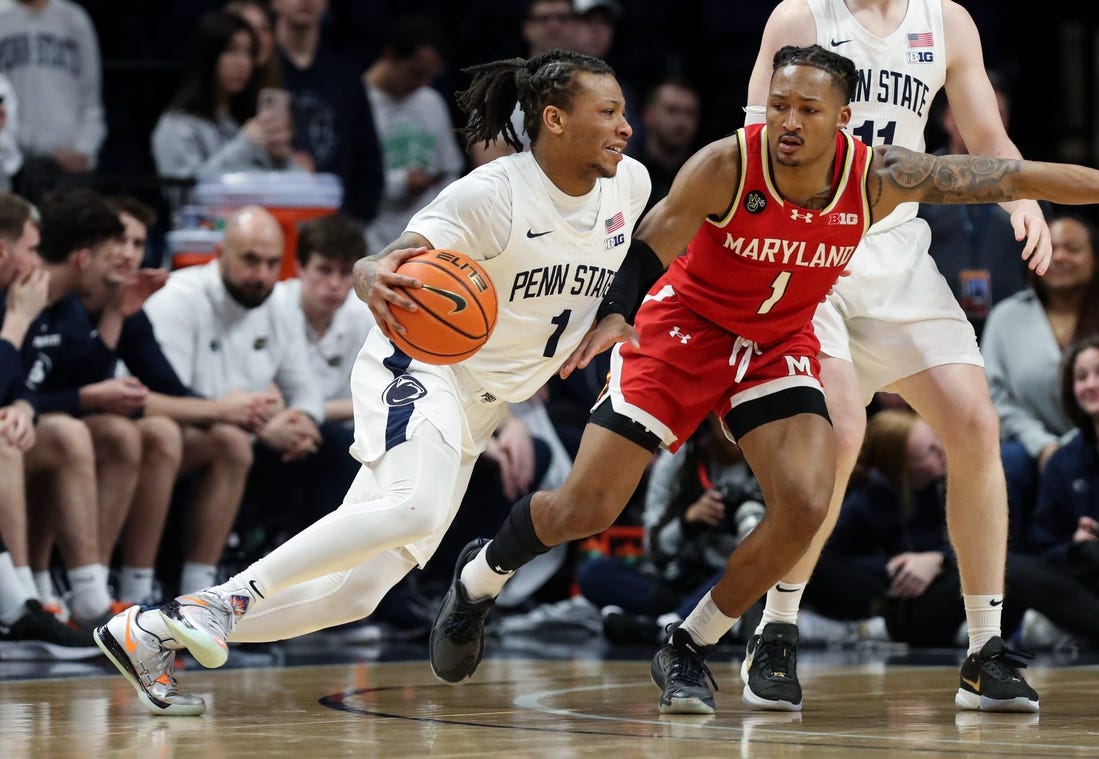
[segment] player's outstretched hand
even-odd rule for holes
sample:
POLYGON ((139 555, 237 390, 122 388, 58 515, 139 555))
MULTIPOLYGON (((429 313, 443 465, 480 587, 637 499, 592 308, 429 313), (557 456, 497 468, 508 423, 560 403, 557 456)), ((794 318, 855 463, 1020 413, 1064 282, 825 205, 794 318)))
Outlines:
POLYGON ((1028 207, 1017 209, 1011 215, 1010 220, 1015 233, 1015 239, 1020 242, 1026 241, 1020 257, 1028 263, 1028 267, 1039 275, 1045 275, 1052 257, 1052 248, 1051 235, 1048 225, 1036 203, 1032 209, 1028 203, 1028 207))
POLYGON ((381 258, 363 258, 356 262, 353 274, 354 288, 358 297, 367 304, 377 323, 388 336, 394 332, 402 335, 406 332, 393 315, 391 305, 411 311, 417 310, 416 304, 403 294, 403 289, 422 287, 421 281, 395 272, 404 261, 428 250, 424 247, 395 249, 381 258))
POLYGON ((599 354, 620 342, 628 342, 637 347, 639 343, 638 332, 619 314, 609 314, 591 328, 580 343, 559 370, 559 375, 562 379, 567 378, 575 369, 584 369, 599 354))

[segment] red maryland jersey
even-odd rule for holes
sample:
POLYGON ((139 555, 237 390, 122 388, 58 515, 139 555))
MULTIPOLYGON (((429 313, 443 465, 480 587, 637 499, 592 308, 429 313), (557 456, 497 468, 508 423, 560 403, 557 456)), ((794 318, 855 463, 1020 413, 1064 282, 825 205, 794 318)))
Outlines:
POLYGON ((676 259, 653 291, 669 283, 687 308, 736 335, 767 345, 799 331, 811 321, 816 309, 848 263, 871 221, 866 194, 866 178, 872 153, 870 148, 842 132, 837 132, 833 195, 827 206, 819 210, 800 207, 782 198, 771 179, 766 127, 758 123, 741 129, 736 133, 740 152, 740 179, 729 213, 719 221, 707 219, 689 244, 687 254, 676 259))

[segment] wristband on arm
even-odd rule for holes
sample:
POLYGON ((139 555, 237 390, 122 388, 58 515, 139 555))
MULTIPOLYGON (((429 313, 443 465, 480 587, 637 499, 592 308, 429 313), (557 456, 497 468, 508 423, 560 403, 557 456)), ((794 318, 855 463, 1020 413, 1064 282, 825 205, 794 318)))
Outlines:
POLYGON ((597 312, 597 322, 609 315, 617 313, 623 315, 628 322, 632 323, 643 296, 664 272, 665 265, 648 244, 634 237, 620 268, 616 273, 597 312))

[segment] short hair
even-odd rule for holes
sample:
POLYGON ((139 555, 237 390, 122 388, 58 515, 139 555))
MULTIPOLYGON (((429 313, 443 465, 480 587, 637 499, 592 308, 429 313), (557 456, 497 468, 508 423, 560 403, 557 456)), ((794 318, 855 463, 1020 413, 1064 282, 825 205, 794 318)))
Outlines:
POLYGON ((305 266, 313 255, 317 255, 341 262, 353 263, 366 255, 366 244, 362 226, 351 218, 337 213, 314 218, 301 225, 298 235, 296 254, 300 265, 305 266))
POLYGON ((86 248, 93 248, 124 233, 124 228, 117 214, 101 196, 89 189, 80 187, 61 187, 48 194, 40 206, 41 220, 41 238, 39 253, 43 260, 49 263, 63 263, 73 252, 86 248))
POLYGON ((155 225, 158 219, 156 211, 149 205, 131 196, 125 195, 113 195, 105 199, 109 207, 118 214, 126 214, 134 218, 148 229, 155 225))
POLYGON ((34 207, 20 196, 6 192, 0 192, 0 239, 11 241, 17 240, 22 236, 27 220, 37 221, 34 207))
POLYGON ((775 53, 773 60, 773 72, 787 65, 804 65, 817 68, 830 74, 834 83, 845 96, 845 102, 849 103, 854 97, 857 85, 857 68, 851 59, 828 50, 815 44, 806 47, 784 46, 775 53))

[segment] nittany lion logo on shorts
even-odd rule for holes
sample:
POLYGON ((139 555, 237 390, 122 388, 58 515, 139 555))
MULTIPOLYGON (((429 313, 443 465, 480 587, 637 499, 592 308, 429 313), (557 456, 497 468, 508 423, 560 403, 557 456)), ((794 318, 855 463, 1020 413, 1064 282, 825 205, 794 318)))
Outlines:
POLYGON ((766 208, 766 199, 763 193, 757 190, 752 190, 747 196, 744 202, 744 206, 745 210, 752 214, 759 214, 766 208))
POLYGON ((386 388, 383 394, 383 401, 390 406, 402 406, 411 404, 426 395, 427 391, 420 381, 409 375, 401 375, 392 381, 386 388))

